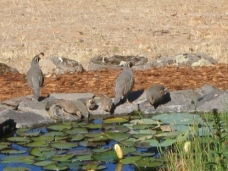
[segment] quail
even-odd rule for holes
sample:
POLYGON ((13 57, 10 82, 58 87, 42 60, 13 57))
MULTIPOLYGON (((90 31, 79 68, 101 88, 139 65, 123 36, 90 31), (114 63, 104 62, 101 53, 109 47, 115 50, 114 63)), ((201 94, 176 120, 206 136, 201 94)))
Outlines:
POLYGON ((72 101, 60 99, 56 101, 56 104, 61 107, 63 111, 65 114, 69 114, 76 115, 80 118, 82 117, 81 113, 78 109, 74 104, 72 101))
POLYGON ((96 107, 97 106, 95 101, 93 97, 89 98, 85 100, 86 107, 90 110, 94 110, 96 107))
POLYGON ((113 109, 113 102, 111 98, 104 94, 99 94, 96 96, 100 97, 100 99, 101 107, 102 107, 104 111, 109 112, 113 109))
POLYGON ((134 75, 132 71, 131 67, 133 63, 131 62, 127 62, 125 66, 124 66, 122 71, 119 75, 116 80, 115 87, 115 95, 114 104, 115 106, 119 103, 121 99, 126 98, 131 91, 134 85, 134 75))
POLYGON ((158 104, 162 102, 162 100, 163 100, 168 88, 166 88, 162 85, 160 84, 155 84, 153 85, 149 88, 146 90, 146 99, 150 102, 151 106, 152 104, 153 106, 158 104))
POLYGON ((32 90, 33 94, 33 98, 37 100, 39 99, 40 95, 40 90, 43 84, 44 80, 43 74, 41 69, 39 65, 39 60, 42 58, 39 56, 44 56, 44 54, 43 53, 39 53, 41 54, 35 56, 32 60, 31 65, 29 69, 26 74, 26 76, 27 82, 29 86, 32 90))

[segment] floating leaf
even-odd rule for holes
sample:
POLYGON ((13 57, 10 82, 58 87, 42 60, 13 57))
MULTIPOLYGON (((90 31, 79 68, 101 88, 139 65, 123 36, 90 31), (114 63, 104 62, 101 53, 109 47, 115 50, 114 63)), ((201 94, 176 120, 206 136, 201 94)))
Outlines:
MULTIPOLYGON (((152 147, 159 147, 160 146, 159 142, 155 139, 151 139, 143 141, 142 141, 141 145, 143 143, 149 143, 149 146, 152 147)), ((142 147, 141 146, 141 148, 142 148, 142 147)))
POLYGON ((68 169, 68 167, 66 166, 61 166, 53 164, 49 164, 51 165, 44 166, 43 169, 46 170, 59 171, 60 171, 68 169))
POLYGON ((134 164, 134 163, 142 158, 141 156, 131 156, 127 157, 123 159, 122 159, 119 161, 123 164, 134 164))
POLYGON ((68 130, 72 128, 72 126, 67 124, 59 124, 55 125, 52 125, 47 127, 47 129, 55 131, 59 131, 68 130))
POLYGON ((143 119, 139 119, 131 120, 130 123, 133 124, 137 125, 138 124, 147 124, 154 125, 154 126, 158 125, 159 122, 156 120, 149 118, 141 118, 143 119))
POLYGON ((50 142, 54 140, 54 137, 50 136, 46 136, 42 135, 38 137, 32 137, 31 139, 34 141, 41 141, 50 142))
POLYGON ((110 151, 101 152, 103 153, 93 154, 92 156, 94 159, 98 161, 111 162, 118 160, 118 157, 115 151, 113 150, 108 150, 110 151))
POLYGON ((80 155, 82 156, 78 156, 75 158, 79 161, 88 161, 92 160, 92 155, 80 155))
POLYGON ((4 158, 2 158, 2 163, 10 163, 8 164, 15 163, 20 163, 29 164, 33 164, 34 162, 34 156, 21 156, 15 155, 17 156, 8 156, 4 158))
POLYGON ((35 141, 37 142, 32 142, 27 144, 28 147, 47 147, 49 144, 44 141, 35 141))
POLYGON ((138 130, 145 130, 145 129, 149 130, 150 128, 154 128, 155 127, 154 124, 135 124, 134 126, 133 124, 133 129, 138 130))
POLYGON ((5 149, 9 147, 10 143, 5 143, 1 142, 0 145, 0 151, 5 149))
POLYGON ((88 138, 95 137, 103 136, 103 133, 101 132, 93 132, 91 133, 92 132, 83 134, 85 137, 90 137, 88 138))
POLYGON ((78 135, 74 135, 71 137, 71 141, 79 141, 85 138, 84 137, 82 134, 76 134, 78 135))
POLYGON ((146 157, 150 157, 155 155, 155 153, 139 152, 137 151, 129 153, 133 156, 139 156, 146 157))
POLYGON ((24 132, 16 134, 19 136, 26 137, 36 137, 40 135, 40 131, 36 131, 38 132, 24 132))
POLYGON ((128 132, 130 129, 128 127, 121 125, 104 125, 103 128, 105 131, 110 132, 123 132, 121 133, 128 132))
POLYGON ((124 155, 126 155, 132 152, 135 152, 136 150, 136 148, 134 147, 122 147, 122 148, 124 155))
POLYGON ((6 139, 9 141, 14 142, 30 142, 31 141, 30 138, 22 137, 11 137, 6 139))
POLYGON ((136 165, 139 167, 146 168, 144 167, 149 168, 153 168, 157 167, 162 166, 164 162, 162 161, 156 160, 153 158, 149 157, 146 157, 142 158, 139 160, 135 162, 135 166, 136 165))
POLYGON ((101 141, 96 141, 92 142, 86 141, 80 141, 79 144, 80 146, 87 147, 94 147, 99 146, 106 145, 106 143, 101 141))
POLYGON ((89 143, 90 142, 94 142, 105 141, 109 140, 109 138, 107 136, 103 134, 104 135, 96 136, 98 137, 88 138, 89 143))
POLYGON ((83 170, 101 170, 106 169, 106 166, 102 165, 97 165, 99 164, 90 163, 92 164, 88 164, 82 167, 83 170))
POLYGON ((81 126, 79 127, 82 127, 90 129, 101 129, 102 127, 102 125, 100 124, 92 124, 84 123, 79 125, 81 126))
POLYGON ((74 158, 74 154, 70 153, 71 154, 61 155, 53 155, 51 158, 51 160, 56 161, 66 161, 72 158, 73 156, 74 158))
POLYGON ((54 164, 54 162, 52 161, 42 161, 38 162, 35 162, 34 164, 35 166, 39 166, 43 167, 49 165, 54 164))
POLYGON ((119 142, 124 146, 129 147, 135 146, 134 145, 134 141, 129 141, 129 139, 127 140, 119 142))
POLYGON ((46 136, 53 136, 51 137, 59 136, 63 136, 67 135, 63 132, 62 132, 53 131, 49 132, 43 135, 46 136))
POLYGON ((107 137, 116 141, 122 141, 128 139, 130 136, 131 135, 127 133, 113 132, 105 132, 104 135, 109 136, 107 137))
POLYGON ((91 150, 96 153, 101 153, 109 150, 111 149, 107 148, 102 147, 100 148, 91 150))
POLYGON ((163 141, 160 143, 161 148, 162 147, 167 147, 172 145, 177 141, 174 139, 167 139, 163 141))
POLYGON ((181 134, 181 132, 177 131, 173 132, 164 132, 159 134, 153 135, 157 138, 155 139, 162 139, 165 138, 163 139, 171 138, 175 138, 181 134))
POLYGON ((2 150, 1 153, 8 154, 22 154, 28 152, 25 150, 15 150, 12 149, 8 150, 2 150))
POLYGON ((123 117, 113 117, 115 118, 110 118, 103 120, 103 123, 107 124, 120 123, 126 123, 130 120, 123 117))
POLYGON ((88 133, 88 130, 85 128, 76 127, 70 130, 65 130, 64 132, 70 135, 80 134, 87 133, 88 133))
POLYGON ((51 143, 50 145, 55 148, 60 149, 69 149, 74 148, 78 146, 77 143, 69 142, 54 142, 56 143, 51 143))
POLYGON ((3 171, 30 171, 30 169, 25 167, 18 167, 14 168, 16 167, 11 167, 7 166, 6 169, 5 167, 3 171))

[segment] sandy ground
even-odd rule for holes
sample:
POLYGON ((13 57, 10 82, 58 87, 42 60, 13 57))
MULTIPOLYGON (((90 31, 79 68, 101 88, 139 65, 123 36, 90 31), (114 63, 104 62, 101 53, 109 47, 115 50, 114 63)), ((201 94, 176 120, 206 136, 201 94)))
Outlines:
POLYGON ((97 55, 111 56, 115 54, 130 55, 143 55, 148 57, 149 59, 186 52, 203 52, 209 54, 220 62, 224 63, 228 63, 228 5, 227 0, 184 0, 180 1, 166 0, 113 0, 109 1, 101 0, 70 0, 66 1, 60 0, 2 0, 0 3, 1 8, 0 13, 0 61, 18 69, 22 73, 27 71, 32 57, 41 52, 44 52, 46 57, 55 56, 64 56, 79 61, 86 69, 90 59, 97 55))

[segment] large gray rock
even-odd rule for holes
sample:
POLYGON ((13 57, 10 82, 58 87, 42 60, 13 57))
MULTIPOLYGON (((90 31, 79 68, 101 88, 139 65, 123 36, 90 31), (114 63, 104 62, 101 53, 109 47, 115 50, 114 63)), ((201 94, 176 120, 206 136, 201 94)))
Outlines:
POLYGON ((52 99, 61 99, 74 101, 75 100, 82 99, 91 98, 95 95, 92 93, 61 93, 63 94, 59 93, 52 93, 54 94, 50 94, 49 98, 47 98, 47 100, 52 99))
POLYGON ((63 57, 50 57, 52 58, 47 58, 40 61, 40 65, 44 74, 46 75, 49 74, 62 74, 67 73, 82 72, 84 70, 81 64, 74 60, 63 57))
POLYGON ((19 110, 25 112, 30 112, 39 114, 40 116, 49 118, 49 115, 45 108, 46 104, 38 101, 36 100, 24 100, 19 104, 18 109, 19 110))
POLYGON ((9 119, 13 119, 16 124, 16 128, 21 128, 25 127, 28 128, 36 126, 49 124, 54 122, 55 121, 51 119, 32 112, 25 112, 10 110, 6 110, 1 112, 0 113, 0 117, 5 117, 9 119))

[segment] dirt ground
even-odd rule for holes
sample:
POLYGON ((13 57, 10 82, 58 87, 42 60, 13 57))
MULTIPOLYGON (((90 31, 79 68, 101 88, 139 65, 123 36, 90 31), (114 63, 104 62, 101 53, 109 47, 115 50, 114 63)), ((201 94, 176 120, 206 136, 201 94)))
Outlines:
POLYGON ((27 71, 32 57, 41 52, 44 52, 46 57, 55 56, 64 56, 76 60, 81 63, 86 69, 91 58, 97 55, 111 56, 115 54, 128 55, 143 55, 148 57, 149 59, 186 52, 203 52, 208 54, 222 63, 228 63, 228 5, 227 0, 184 0, 180 1, 168 0, 112 0, 108 1, 104 0, 69 0, 65 1, 61 0, 2 0, 0 3, 1 8, 0 13, 0 61, 18 69, 22 73, 27 71))

